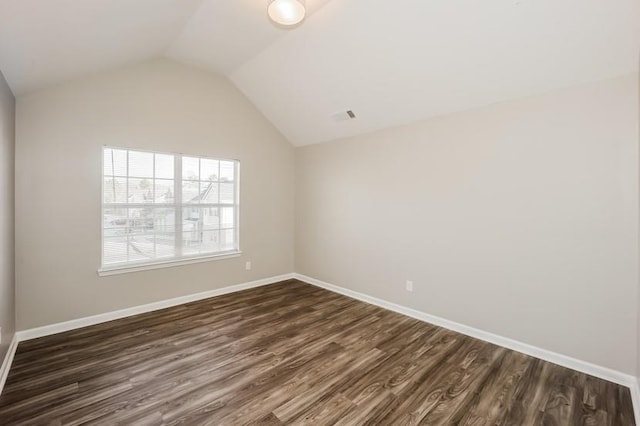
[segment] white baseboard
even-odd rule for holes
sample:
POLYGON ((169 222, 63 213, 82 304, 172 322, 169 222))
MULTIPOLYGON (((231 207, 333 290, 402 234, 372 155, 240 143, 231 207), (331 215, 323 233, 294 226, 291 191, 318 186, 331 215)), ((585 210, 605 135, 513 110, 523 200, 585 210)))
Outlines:
MULTIPOLYGON (((328 283, 300 274, 295 274, 295 278, 301 281, 392 311, 472 337, 562 366, 631 388, 638 387, 638 381, 634 376, 567 356, 511 339, 432 315, 390 302, 328 283)), ((637 398, 633 398, 636 403, 637 398)))
POLYGON ((264 286, 293 278, 295 274, 287 274, 273 277, 272 277, 198 293, 133 307, 77 319, 16 332, 18 342, 24 341, 59 333, 114 320, 163 309, 179 305, 248 289, 264 286))
POLYGON ((0 368, 0 394, 1 394, 5 383, 8 376, 9 372, 18 344, 18 339, 16 333, 14 335, 8 349, 0 368))

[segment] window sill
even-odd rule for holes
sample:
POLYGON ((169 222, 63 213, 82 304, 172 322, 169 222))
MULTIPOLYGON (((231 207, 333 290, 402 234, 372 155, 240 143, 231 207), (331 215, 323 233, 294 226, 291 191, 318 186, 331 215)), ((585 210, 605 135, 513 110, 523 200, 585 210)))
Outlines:
POLYGON ((130 265, 100 268, 97 272, 99 276, 107 276, 151 270, 199 263, 240 257, 242 253, 241 251, 234 251, 220 254, 197 257, 166 261, 161 262, 136 265, 130 265))

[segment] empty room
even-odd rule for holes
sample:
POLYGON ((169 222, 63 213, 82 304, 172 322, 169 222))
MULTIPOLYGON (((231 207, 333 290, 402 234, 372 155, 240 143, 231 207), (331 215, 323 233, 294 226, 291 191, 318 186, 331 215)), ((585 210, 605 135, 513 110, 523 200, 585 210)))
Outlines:
POLYGON ((615 426, 640 425, 640 0, 0 0, 0 426, 19 425, 566 425, 615 426))

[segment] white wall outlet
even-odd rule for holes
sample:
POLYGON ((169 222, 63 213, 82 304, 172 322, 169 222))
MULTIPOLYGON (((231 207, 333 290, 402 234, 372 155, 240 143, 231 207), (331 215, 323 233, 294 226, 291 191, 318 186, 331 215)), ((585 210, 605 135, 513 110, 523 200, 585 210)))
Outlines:
POLYGON ((413 281, 406 280, 406 290, 409 292, 413 292, 413 281))
POLYGON ((251 261, 247 261, 245 264, 246 271, 247 270, 251 270, 252 266, 251 261))

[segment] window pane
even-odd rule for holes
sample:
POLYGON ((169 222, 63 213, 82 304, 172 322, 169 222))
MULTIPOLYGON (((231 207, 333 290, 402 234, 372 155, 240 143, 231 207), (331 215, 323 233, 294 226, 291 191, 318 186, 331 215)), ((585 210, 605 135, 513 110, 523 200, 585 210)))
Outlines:
POLYGON ((235 230, 220 230, 220 249, 225 251, 229 250, 233 250, 235 247, 235 230))
POLYGON ((156 253, 155 254, 157 258, 166 257, 172 257, 176 255, 175 244, 175 208, 154 208, 154 218, 155 246, 156 253))
POLYGON ((234 192, 234 183, 220 183, 220 204, 234 204, 235 199, 234 192))
POLYGON ((129 261, 133 261, 154 260, 154 234, 133 234, 128 236, 128 257, 129 261))
POLYGON ((154 225, 156 232, 169 233, 175 233, 175 208, 172 207, 168 208, 161 207, 163 208, 154 208, 154 225))
POLYGON ((126 235, 127 231, 128 217, 128 213, 126 208, 106 208, 103 213, 103 227, 104 231, 103 233, 104 237, 113 237, 126 235))
POLYGON ((128 195, 128 203, 135 203, 139 204, 146 203, 153 203, 153 192, 152 179, 147 179, 129 178, 128 195))
POLYGON ((199 232, 203 230, 215 230, 219 228, 219 209, 214 207, 204 207, 194 206, 194 207, 183 208, 183 232, 199 232))
POLYGON ((209 253, 218 251, 219 241, 219 234, 217 230, 219 226, 219 208, 195 206, 183 209, 183 223, 182 227, 183 235, 183 253, 186 255, 192 255, 198 253, 209 253))
POLYGON ((200 182, 200 188, 201 192, 200 201, 201 203, 214 204, 218 203, 218 182, 200 182))
POLYGON ((128 234, 153 234, 155 229, 154 216, 154 208, 130 208, 128 216, 128 234))
POLYGON ((184 256, 190 256, 199 254, 201 243, 201 233, 194 231, 189 232, 182 232, 182 252, 184 256))
POLYGON ((105 148, 104 151, 103 165, 104 171, 104 176, 126 176, 127 170, 127 151, 114 149, 105 148))
POLYGON ((103 264, 111 264, 125 262, 127 261, 127 236, 108 237, 104 236, 103 257, 103 264))
POLYGON ((219 162, 216 160, 206 159, 201 159, 200 181, 217 181, 219 173, 218 166, 219 168, 219 162))
POLYGON ((129 166, 128 175, 131 177, 140 177, 153 178, 153 164, 154 154, 145 152, 129 151, 129 166))
POLYGON ((201 207, 201 213, 202 221, 204 230, 214 230, 219 229, 220 225, 219 209, 214 207, 201 207))
POLYGON ((158 232, 155 234, 156 250, 156 258, 172 257, 176 257, 175 242, 175 232, 158 232))
POLYGON ((174 203, 174 180, 155 179, 155 203, 174 203))
POLYGON ((234 228, 235 224, 235 209, 232 207, 223 207, 225 208, 220 208, 221 216, 220 218, 221 228, 234 228))
POLYGON ((182 162, 182 171, 183 179, 194 180, 199 180, 199 174, 200 176, 199 167, 199 159, 192 157, 183 157, 182 162))
POLYGON ((216 231, 211 230, 209 231, 202 231, 202 240, 200 246, 200 254, 214 253, 220 251, 220 247, 219 238, 220 231, 214 230, 216 231))
POLYGON ((200 198, 199 191, 199 182, 195 181, 183 181, 182 188, 182 202, 186 204, 193 203, 199 203, 200 198))
POLYGON ((126 178, 121 178, 105 177, 103 185, 103 200, 105 204, 116 203, 126 203, 127 183, 126 178))
POLYGON ((201 213, 201 208, 197 206, 193 207, 185 208, 184 207, 182 217, 182 230, 184 233, 191 232, 198 232, 202 230, 201 213))
POLYGON ((113 150, 108 148, 104 148, 103 151, 103 176, 112 176, 113 174, 113 150))
POLYGON ((209 230, 211 231, 191 232, 183 232, 183 254, 188 256, 193 255, 214 253, 220 251, 219 238, 219 231, 215 230, 209 230))
POLYGON ((235 163, 230 161, 220 161, 220 180, 223 181, 234 181, 235 178, 234 173, 235 167, 235 163))
POLYGON ((157 178, 170 179, 174 178, 174 155, 155 154, 155 177, 157 178))

